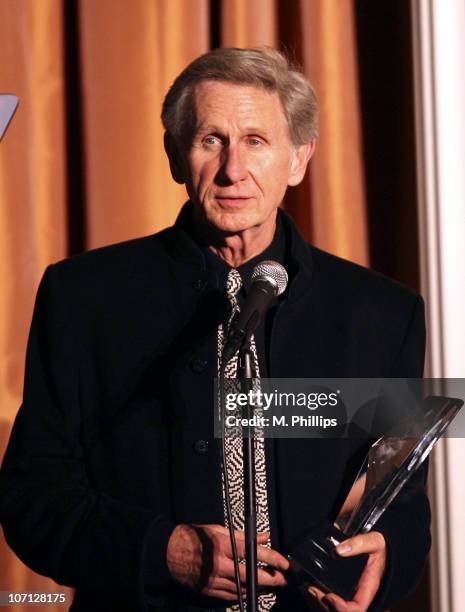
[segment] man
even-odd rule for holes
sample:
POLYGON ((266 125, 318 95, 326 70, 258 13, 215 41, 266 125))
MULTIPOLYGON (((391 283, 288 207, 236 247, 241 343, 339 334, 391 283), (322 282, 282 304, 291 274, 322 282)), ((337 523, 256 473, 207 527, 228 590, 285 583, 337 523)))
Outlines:
MULTIPOLYGON (((424 346, 424 323, 421 299, 392 281, 306 245, 291 220, 278 208, 288 187, 300 183, 315 147, 316 102, 311 85, 276 50, 221 49, 196 59, 177 79, 166 97, 162 117, 166 130, 165 143, 174 180, 185 184, 190 199, 174 226, 156 235, 91 252, 48 267, 39 289, 28 348, 24 402, 18 414, 2 470, 0 515, 8 543, 31 568, 77 589, 72 610, 221 610, 237 601, 231 545, 226 527, 219 447, 213 435, 214 396, 212 380, 218 373, 218 355, 227 309, 224 295, 231 277, 238 281, 238 302, 253 265, 264 258, 282 262, 289 272, 290 285, 254 336, 259 374, 277 377, 421 376, 424 346)), ((352 484, 362 449, 346 440, 261 440, 262 463, 258 496, 264 533, 259 534, 259 561, 260 609, 297 611, 306 607, 299 595, 286 585, 287 551, 309 528, 324 519, 334 520, 352 484)), ((346 611, 383 609, 411 589, 421 571, 429 547, 428 510, 421 474, 386 512, 373 533, 353 538, 340 546, 340 555, 370 554, 353 602, 311 588, 314 607, 346 611)), ((235 506, 238 555, 245 557, 239 500, 235 506)))

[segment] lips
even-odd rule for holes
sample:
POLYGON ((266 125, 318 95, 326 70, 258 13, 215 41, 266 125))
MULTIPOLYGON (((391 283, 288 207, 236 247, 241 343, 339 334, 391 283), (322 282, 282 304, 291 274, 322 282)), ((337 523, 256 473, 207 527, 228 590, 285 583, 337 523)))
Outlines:
POLYGON ((215 198, 221 205, 226 206, 232 206, 230 207, 239 206, 247 202, 252 199, 250 196, 231 196, 216 196, 215 198))
POLYGON ((247 195, 242 196, 224 195, 216 195, 215 197, 218 199, 229 199, 233 200, 238 199, 236 200, 246 199, 250 199, 251 196, 245 196, 247 195))

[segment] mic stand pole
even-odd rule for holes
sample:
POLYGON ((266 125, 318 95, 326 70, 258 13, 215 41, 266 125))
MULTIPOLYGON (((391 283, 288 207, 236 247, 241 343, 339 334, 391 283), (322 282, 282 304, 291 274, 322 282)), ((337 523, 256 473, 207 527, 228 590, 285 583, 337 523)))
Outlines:
MULTIPOLYGON (((256 516, 255 473, 255 461, 254 428, 251 422, 253 415, 253 407, 248 400, 243 409, 243 417, 247 419, 248 424, 243 429, 243 460, 244 482, 244 512, 246 559, 246 578, 247 612, 257 612, 258 608, 257 575, 257 539, 256 516)), ((249 341, 239 349, 239 377, 241 381, 241 390, 250 398, 249 391, 253 391, 253 380, 254 376, 253 365, 254 361, 249 341)))

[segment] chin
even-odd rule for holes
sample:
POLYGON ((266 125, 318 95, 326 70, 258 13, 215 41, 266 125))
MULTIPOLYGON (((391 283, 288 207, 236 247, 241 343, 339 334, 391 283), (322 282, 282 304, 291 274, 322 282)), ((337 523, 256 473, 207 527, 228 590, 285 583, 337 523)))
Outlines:
POLYGON ((210 224, 216 228, 216 230, 222 232, 230 234, 239 233, 247 230, 253 227, 260 225, 260 220, 255 215, 236 213, 227 213, 223 212, 211 216, 208 220, 210 224))

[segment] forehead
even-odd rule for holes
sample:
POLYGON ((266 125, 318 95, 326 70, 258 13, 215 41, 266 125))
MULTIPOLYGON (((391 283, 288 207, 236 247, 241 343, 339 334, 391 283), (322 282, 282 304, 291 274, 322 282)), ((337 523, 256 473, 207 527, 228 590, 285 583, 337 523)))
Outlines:
POLYGON ((211 123, 220 126, 232 124, 245 128, 250 122, 271 128, 283 128, 287 131, 287 122, 278 93, 251 85, 205 80, 197 84, 194 89, 193 98, 197 129, 211 123))

